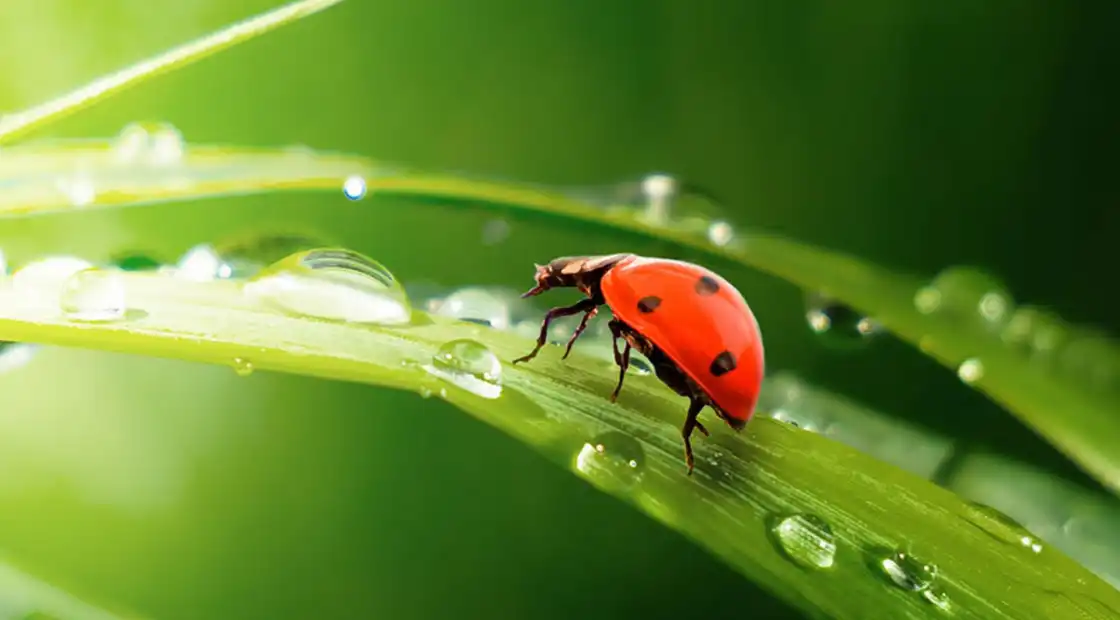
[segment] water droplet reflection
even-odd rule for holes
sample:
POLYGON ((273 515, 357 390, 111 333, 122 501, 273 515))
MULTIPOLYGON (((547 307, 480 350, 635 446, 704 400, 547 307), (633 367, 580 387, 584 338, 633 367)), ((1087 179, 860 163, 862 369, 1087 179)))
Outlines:
POLYGON ((458 339, 442 344, 433 356, 430 364, 422 367, 430 374, 467 391, 487 399, 497 399, 501 394, 502 365, 497 356, 483 344, 469 339, 458 339))
POLYGON ((817 569, 825 569, 834 566, 836 548, 835 537, 830 525, 820 517, 810 514, 794 514, 778 520, 772 527, 770 533, 776 545, 788 559, 803 567, 817 569))
POLYGON ((645 465, 645 454, 641 444, 634 437, 618 431, 610 431, 598 435, 583 445, 576 457, 575 466, 577 471, 597 486, 617 492, 630 491, 641 479, 645 465))

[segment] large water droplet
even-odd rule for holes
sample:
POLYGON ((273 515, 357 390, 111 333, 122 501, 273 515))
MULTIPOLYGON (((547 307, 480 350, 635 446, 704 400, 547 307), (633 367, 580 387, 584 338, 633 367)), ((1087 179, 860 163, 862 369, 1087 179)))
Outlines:
POLYGON ((93 268, 80 271, 68 278, 62 289, 59 302, 62 311, 69 320, 91 322, 109 322, 124 319, 127 311, 126 298, 126 289, 123 280, 118 272, 93 268))
POLYGON ((53 256, 30 262, 17 269, 11 279, 13 288, 20 292, 26 297, 39 303, 56 304, 64 286, 69 278, 77 272, 94 267, 92 263, 80 258, 69 256, 53 256))
POLYGON ((794 514, 780 519, 772 526, 770 533, 779 549, 793 562, 806 568, 821 569, 829 568, 834 565, 836 549, 835 537, 830 525, 820 517, 810 514, 794 514))
POLYGON ((469 339, 457 339, 443 344, 433 356, 430 364, 423 366, 424 370, 437 377, 483 398, 496 399, 501 395, 502 389, 501 383, 502 365, 498 357, 483 344, 469 339))
POLYGON ((885 575, 896 585, 904 589, 915 592, 922 592, 931 586, 937 578, 938 571, 937 567, 903 551, 895 551, 881 560, 879 564, 885 575))
POLYGON ((806 319, 811 330, 822 337, 826 343, 836 346, 846 347, 866 344, 870 338, 880 332, 880 328, 874 321, 850 307, 820 293, 808 294, 806 301, 807 306, 806 319))
POLYGON ((279 233, 275 234, 238 236, 217 244, 199 244, 189 249, 179 260, 175 269, 177 277, 198 281, 235 278, 239 279, 252 277, 268 266, 296 253, 331 246, 329 242, 312 235, 279 233))
POLYGON ((245 284, 245 294, 261 302, 268 303, 295 314, 324 319, 384 325, 399 325, 408 323, 411 318, 411 306, 402 286, 384 266, 368 257, 347 249, 318 249, 294 254, 276 263, 245 284))
POLYGON ((162 166, 178 164, 183 158, 186 148, 182 133, 172 125, 164 122, 138 122, 129 124, 121 130, 113 144, 113 150, 117 160, 122 163, 162 166))
POLYGON ((504 330, 509 329, 511 322, 511 306, 519 301, 516 294, 480 287, 467 287, 455 291, 434 304, 433 312, 437 315, 483 323, 497 329, 504 330))
POLYGON ((971 319, 985 325, 998 327, 1006 323, 1014 309, 1014 302, 1006 287, 995 277, 978 269, 970 267, 955 266, 946 269, 939 273, 930 285, 919 290, 915 297, 915 305, 921 313, 944 312, 971 319))
POLYGON ((645 466, 645 456, 643 447, 634 437, 618 431, 608 431, 597 436, 583 445, 576 457, 575 466, 577 471, 596 485, 604 489, 622 492, 632 489, 641 479, 645 466))
POLYGON ((975 511, 969 518, 969 522, 993 538, 1008 545, 1022 548, 1032 553, 1041 553, 1044 547, 1042 542, 1015 519, 991 506, 975 502, 968 502, 975 511))

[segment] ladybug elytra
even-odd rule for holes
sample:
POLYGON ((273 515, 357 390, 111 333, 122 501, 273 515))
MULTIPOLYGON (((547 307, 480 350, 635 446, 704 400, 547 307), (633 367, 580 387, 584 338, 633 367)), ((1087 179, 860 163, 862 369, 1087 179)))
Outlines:
POLYGON ((567 358, 574 344, 603 304, 607 305, 615 316, 608 325, 614 340, 614 358, 620 369, 618 382, 609 399, 614 403, 622 387, 633 348, 649 358, 658 378, 677 393, 690 399, 687 417, 681 429, 689 475, 693 470, 694 460, 690 437, 695 429, 708 436, 708 431, 696 418, 706 405, 732 428, 740 431, 753 414, 764 372, 764 353, 761 335, 753 313, 738 290, 717 274, 692 263, 623 253, 614 255, 557 258, 545 265, 536 265, 535 286, 521 297, 533 297, 553 288, 574 287, 587 297, 572 306, 554 308, 545 315, 534 350, 513 363, 531 361, 546 344, 549 325, 555 318, 584 314, 568 342, 563 358, 567 358), (617 340, 625 341, 620 353, 617 340))

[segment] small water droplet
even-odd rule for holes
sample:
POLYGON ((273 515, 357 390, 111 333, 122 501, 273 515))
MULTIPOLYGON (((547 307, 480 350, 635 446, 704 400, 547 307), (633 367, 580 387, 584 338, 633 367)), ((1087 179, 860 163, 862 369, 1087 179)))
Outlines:
POLYGON ((126 300, 126 289, 123 280, 118 272, 93 268, 77 272, 68 278, 63 286, 59 301, 62 312, 69 320, 89 322, 109 322, 124 319, 127 311, 126 300))
POLYGON ((424 399, 430 399, 433 394, 432 389, 425 387, 421 387, 418 393, 424 399))
POLYGON ((958 377, 965 383, 971 385, 976 383, 983 379, 984 375, 984 367, 982 361, 976 358, 972 358, 963 362, 958 368, 958 377))
POLYGON ((672 200, 677 196, 678 184, 676 179, 669 175, 660 173, 647 175, 641 182, 641 190, 646 202, 646 209, 643 217, 651 223, 661 225, 668 224, 671 213, 672 200))
POLYGON ((253 364, 250 360, 240 357, 235 357, 232 361, 232 365, 235 372, 238 376, 247 377, 253 373, 255 369, 253 364))
POLYGON ((1044 547, 1040 539, 1036 537, 1014 518, 991 506, 976 502, 968 502, 974 510, 974 514, 969 516, 969 522, 991 537, 1003 543, 1013 546, 1021 547, 1033 553, 1041 553, 1044 547))
POLYGON ((930 285, 919 290, 915 297, 915 306, 921 313, 946 312, 972 319, 983 325, 999 327, 1006 323, 1014 310, 1014 302, 1006 287, 993 276, 973 267, 956 266, 947 268, 938 274, 930 285))
POLYGON ((505 219, 491 219, 484 224, 482 232, 482 241, 484 245, 496 245, 505 241, 509 237, 511 230, 510 224, 505 219))
POLYGON ((325 248, 296 253, 267 268, 245 285, 245 294, 261 302, 271 304, 291 313, 323 319, 383 325, 401 325, 411 321, 411 305, 403 288, 389 270, 375 260, 350 250, 325 248))
POLYGON ((931 586, 937 578, 938 572, 937 567, 903 551, 895 551, 880 561, 880 566, 886 576, 896 585, 904 589, 915 592, 922 592, 931 586))
POLYGON ((434 304, 433 313, 442 316, 464 320, 484 321, 491 327, 501 330, 509 329, 511 322, 511 306, 519 301, 514 293, 479 287, 467 287, 457 290, 434 304))
POLYGON ((950 612, 952 608, 951 601, 947 594, 942 590, 934 588, 930 588, 920 592, 923 599, 934 606, 941 611, 946 612, 950 612))
POLYGON ((1031 306, 1024 306, 1017 309, 1012 315, 1001 333, 1002 340, 1010 346, 1038 359, 1050 359, 1055 353, 1069 338, 1069 328, 1057 315, 1045 309, 1031 306))
POLYGON ((476 341, 468 339, 458 339, 442 344, 433 356, 430 364, 422 367, 429 373, 454 385, 484 398, 495 399, 501 395, 502 389, 501 383, 502 365, 497 356, 484 345, 476 341))
POLYGON ((580 448, 575 460, 575 469, 598 487, 619 492, 631 490, 641 479, 645 466, 645 456, 643 447, 634 437, 618 431, 609 431, 596 436, 580 448))
POLYGON ((719 247, 723 247, 729 245, 735 237, 734 233, 734 229, 730 223, 722 220, 717 220, 710 224, 707 231, 707 238, 713 244, 719 247))
POLYGON ((360 200, 366 195, 367 189, 367 184, 364 178, 357 175, 353 175, 344 180, 343 187, 343 192, 346 197, 353 201, 360 200))
POLYGON ((118 162, 129 164, 145 164, 159 166, 175 165, 182 161, 186 148, 186 143, 180 131, 171 124, 164 122, 137 122, 128 124, 118 134, 113 144, 113 150, 118 162))
POLYGON ((797 564, 807 568, 820 569, 830 568, 834 565, 836 549, 835 537, 830 525, 820 517, 810 514, 793 514, 778 520, 771 528, 770 533, 775 543, 787 558, 797 564))
POLYGON ((843 347, 864 345, 880 331, 877 323, 848 306, 820 293, 814 293, 806 296, 806 320, 811 330, 822 337, 827 344, 843 347))
POLYGON ((57 184, 58 190, 64 194, 72 206, 81 208, 91 205, 96 201, 97 195, 97 190, 93 181, 86 173, 78 173, 69 177, 58 179, 57 184))

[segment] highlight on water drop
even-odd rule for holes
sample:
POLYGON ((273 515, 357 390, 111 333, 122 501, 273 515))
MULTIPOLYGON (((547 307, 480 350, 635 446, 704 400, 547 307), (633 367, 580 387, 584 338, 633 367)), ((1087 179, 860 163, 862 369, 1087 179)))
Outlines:
POLYGON ((1014 311, 1014 301, 1006 286, 997 278, 980 269, 966 266, 955 266, 944 269, 931 282, 916 293, 914 301, 916 309, 922 313, 945 312, 987 327, 1002 328, 1014 311))
POLYGON ((985 370, 983 363, 979 358, 971 358, 961 363, 957 373, 960 380, 967 384, 971 385, 976 383, 983 379, 985 370))
POLYGON ((294 233, 278 232, 262 233, 254 231, 212 243, 201 243, 190 248, 180 257, 173 271, 178 278, 194 281, 207 281, 217 279, 240 279, 251 278, 274 263, 299 252, 333 246, 330 242, 320 236, 308 233, 294 233))
POLYGON ((607 490, 626 491, 633 489, 642 478, 645 467, 646 457, 641 443, 630 435, 617 431, 609 431, 597 435, 583 445, 577 454, 574 462, 576 471, 596 485, 607 490))
POLYGON ((246 377, 252 374, 255 369, 254 365, 250 360, 240 357, 235 357, 232 361, 232 366, 236 374, 242 377, 246 377))
POLYGON ((497 356, 483 344, 470 339, 458 339, 443 343, 433 355, 430 362, 422 367, 426 372, 450 384, 487 399, 496 399, 502 394, 502 365, 497 356))
POLYGON ((411 317, 411 305, 402 285, 389 270, 375 260, 351 250, 338 248, 323 248, 293 254, 269 267, 245 284, 244 293, 259 302, 273 306, 293 314, 330 320, 391 326, 410 323, 411 317))
POLYGON ((128 309, 126 303, 126 288, 120 273, 116 271, 92 268, 79 271, 68 278, 62 288, 59 303, 64 316, 72 321, 93 322, 110 322, 124 319, 128 309))
POLYGON ((830 569, 835 563, 836 546, 835 537, 830 525, 823 519, 813 514, 793 514, 774 520, 769 533, 774 543, 787 559, 803 567, 813 569, 830 569))
POLYGON ((356 201, 361 199, 366 195, 367 189, 367 185, 366 181, 362 176, 354 175, 345 179, 342 188, 344 194, 349 200, 356 201))

